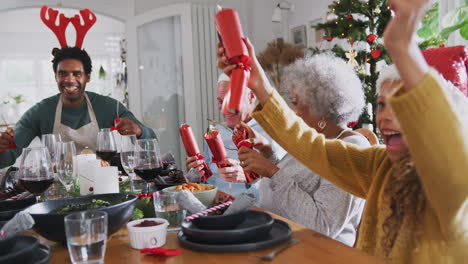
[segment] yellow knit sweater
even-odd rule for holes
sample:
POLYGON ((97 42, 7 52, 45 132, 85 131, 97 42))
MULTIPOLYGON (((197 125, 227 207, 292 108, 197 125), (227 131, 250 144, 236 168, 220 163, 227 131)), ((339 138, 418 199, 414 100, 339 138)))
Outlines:
MULTIPOLYGON (((450 98, 446 96, 437 79, 437 74, 429 72, 417 87, 406 93, 399 89, 389 101, 399 121, 426 196, 426 205, 419 224, 422 231, 418 240, 414 229, 402 224, 389 257, 392 263, 468 263, 468 219, 468 143, 465 138, 468 134, 467 125, 460 122, 460 117, 452 111, 450 98)), ((387 156, 385 147, 379 146, 363 149, 339 140, 327 140, 313 129, 307 126, 287 105, 276 91, 262 108, 259 104, 252 115, 269 135, 292 155, 312 170, 349 193, 367 199, 358 237, 357 247, 372 255, 383 256, 380 242, 384 233, 382 225, 389 212, 382 199, 383 191, 391 181, 393 171, 392 163, 387 156)))

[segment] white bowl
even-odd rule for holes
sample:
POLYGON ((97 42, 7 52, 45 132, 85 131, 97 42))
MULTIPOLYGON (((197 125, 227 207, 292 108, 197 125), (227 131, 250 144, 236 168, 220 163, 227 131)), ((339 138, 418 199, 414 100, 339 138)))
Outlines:
POLYGON ((127 230, 128 230, 131 247, 136 249, 151 248, 162 247, 166 242, 167 226, 168 228, 169 224, 167 220, 160 218, 145 218, 143 219, 135 220, 127 223, 127 230), (162 224, 156 226, 140 227, 134 227, 145 220, 152 220, 162 224))

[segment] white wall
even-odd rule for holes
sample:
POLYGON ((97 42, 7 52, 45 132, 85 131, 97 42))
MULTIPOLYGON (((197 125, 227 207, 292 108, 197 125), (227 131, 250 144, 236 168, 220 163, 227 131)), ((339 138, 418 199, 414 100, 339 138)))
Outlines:
MULTIPOLYGON (((279 1, 263 0, 250 1, 251 8, 248 11, 251 18, 252 35, 250 37, 255 46, 257 51, 260 51, 266 47, 266 44, 275 38, 273 31, 273 24, 271 21, 273 11, 279 1)), ((288 12, 283 11, 283 14, 287 14, 286 20, 283 35, 286 40, 289 40, 290 35, 289 30, 291 28, 300 25, 307 25, 309 21, 320 17, 324 17, 328 9, 328 5, 332 3, 332 0, 288 0, 294 6, 293 10, 288 12)))

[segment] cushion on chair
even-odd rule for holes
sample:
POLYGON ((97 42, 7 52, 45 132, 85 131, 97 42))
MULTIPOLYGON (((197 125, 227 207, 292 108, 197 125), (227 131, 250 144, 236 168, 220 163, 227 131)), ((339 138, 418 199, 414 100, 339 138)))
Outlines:
POLYGON ((453 47, 447 47, 431 49, 427 49, 422 51, 425 58, 428 64, 433 67, 444 76, 445 79, 452 82, 455 86, 459 88, 465 96, 468 96, 468 79, 467 75, 468 69, 468 61, 467 52, 464 46, 455 46, 453 47))

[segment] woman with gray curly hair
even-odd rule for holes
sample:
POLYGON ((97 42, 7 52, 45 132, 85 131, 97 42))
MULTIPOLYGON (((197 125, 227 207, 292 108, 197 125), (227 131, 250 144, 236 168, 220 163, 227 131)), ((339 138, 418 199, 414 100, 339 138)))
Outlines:
MULTIPOLYGON (((251 149, 241 164, 247 170, 257 173, 263 177, 260 184, 260 207, 285 217, 350 246, 354 246, 357 231, 365 201, 340 189, 307 168, 289 154, 276 164, 260 153, 270 153, 264 149, 269 144, 250 128, 246 127, 249 131, 249 137, 255 141, 253 145, 258 146, 258 142, 262 142, 263 148, 260 152, 251 149)), ((361 83, 353 69, 342 60, 329 54, 324 54, 298 60, 293 64, 285 68, 282 81, 282 86, 289 90, 292 108, 309 126, 314 128, 329 139, 337 139, 356 144, 367 148, 369 144, 366 138, 346 128, 346 124, 351 121, 357 120, 365 104, 361 83)), ((246 179, 232 179, 226 178, 227 181, 242 182, 246 179)))

